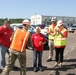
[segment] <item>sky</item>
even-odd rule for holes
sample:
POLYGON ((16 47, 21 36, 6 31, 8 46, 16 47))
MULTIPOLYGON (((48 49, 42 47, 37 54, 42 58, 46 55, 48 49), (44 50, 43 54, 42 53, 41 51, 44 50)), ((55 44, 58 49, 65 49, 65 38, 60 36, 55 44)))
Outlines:
POLYGON ((76 17, 76 0, 0 0, 0 18, 29 18, 36 13, 37 14, 49 16, 63 16, 76 17))

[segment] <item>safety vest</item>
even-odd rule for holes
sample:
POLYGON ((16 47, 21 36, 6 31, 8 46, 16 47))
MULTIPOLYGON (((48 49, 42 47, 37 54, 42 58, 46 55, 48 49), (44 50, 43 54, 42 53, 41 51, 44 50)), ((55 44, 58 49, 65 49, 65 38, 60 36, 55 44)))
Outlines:
MULTIPOLYGON (((57 46, 66 46, 66 38, 63 38, 61 34, 56 33, 55 37, 54 38, 54 45, 57 46)), ((61 33, 65 33, 63 32, 68 31, 64 28, 61 32, 61 33)))
MULTIPOLYGON (((49 28, 49 32, 51 30, 53 34, 54 32, 54 30, 53 25, 50 25, 49 28)), ((53 36, 50 34, 49 33, 48 38, 54 40, 54 36, 53 36)))
POLYGON ((27 32, 23 30, 18 28, 15 32, 13 38, 12 42, 10 46, 11 49, 21 52, 24 52, 26 47, 27 43, 30 33, 31 32, 27 32))

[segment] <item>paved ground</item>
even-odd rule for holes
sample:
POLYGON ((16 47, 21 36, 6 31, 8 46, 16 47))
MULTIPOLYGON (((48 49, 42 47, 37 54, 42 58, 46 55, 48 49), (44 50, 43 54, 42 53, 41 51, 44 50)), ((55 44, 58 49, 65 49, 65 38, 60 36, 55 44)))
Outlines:
MULTIPOLYGON (((64 64, 63 68, 59 68, 55 69, 51 67, 54 65, 55 61, 55 53, 53 57, 53 61, 50 62, 46 62, 48 57, 48 50, 45 50, 43 53, 43 60, 42 58, 43 63, 42 61, 44 70, 45 71, 41 72, 39 71, 35 73, 34 71, 33 73, 33 64, 32 66, 33 62, 33 51, 31 50, 27 50, 27 64, 26 62, 27 68, 26 67, 27 71, 27 75, 76 75, 76 35, 72 34, 74 33, 69 33, 69 35, 67 41, 67 45, 65 49, 64 56, 64 63, 62 64, 64 64)), ((11 70, 10 75, 20 75, 20 71, 12 71, 11 70)), ((16 64, 16 65, 20 67, 17 59, 16 64)), ((6 59, 8 57, 6 54, 6 59)))

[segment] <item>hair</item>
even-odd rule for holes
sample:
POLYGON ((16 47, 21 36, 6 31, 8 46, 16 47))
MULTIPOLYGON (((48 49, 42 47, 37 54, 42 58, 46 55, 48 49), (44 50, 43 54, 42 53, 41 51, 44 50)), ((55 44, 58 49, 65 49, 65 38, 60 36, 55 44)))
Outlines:
POLYGON ((4 23, 5 24, 9 23, 10 24, 12 23, 8 20, 5 20, 4 23))
POLYGON ((38 26, 37 25, 36 30, 39 29, 41 33, 41 28, 38 26))

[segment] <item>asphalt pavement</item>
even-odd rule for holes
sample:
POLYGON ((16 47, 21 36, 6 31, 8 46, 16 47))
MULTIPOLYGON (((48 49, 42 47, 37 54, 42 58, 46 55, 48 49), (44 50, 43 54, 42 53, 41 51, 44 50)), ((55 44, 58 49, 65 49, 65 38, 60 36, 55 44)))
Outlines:
MULTIPOLYGON (((76 75, 76 35, 72 34, 74 33, 69 33, 67 40, 67 45, 64 52, 64 58, 63 67, 61 68, 53 68, 53 66, 55 62, 55 52, 54 50, 53 60, 51 62, 47 62, 49 51, 50 50, 45 50, 43 51, 42 62, 44 71, 40 72, 42 71, 34 72, 33 69, 33 51, 32 50, 28 50, 27 48, 26 53, 27 58, 26 67, 26 71, 27 69, 26 75, 76 75)), ((20 71, 11 71, 9 75, 20 75, 20 71)), ((15 65, 16 63, 16 66, 20 67, 18 60, 17 59, 15 65)), ((8 59, 7 60, 8 56, 9 55, 6 55, 6 60, 7 58, 6 62, 8 59)))

